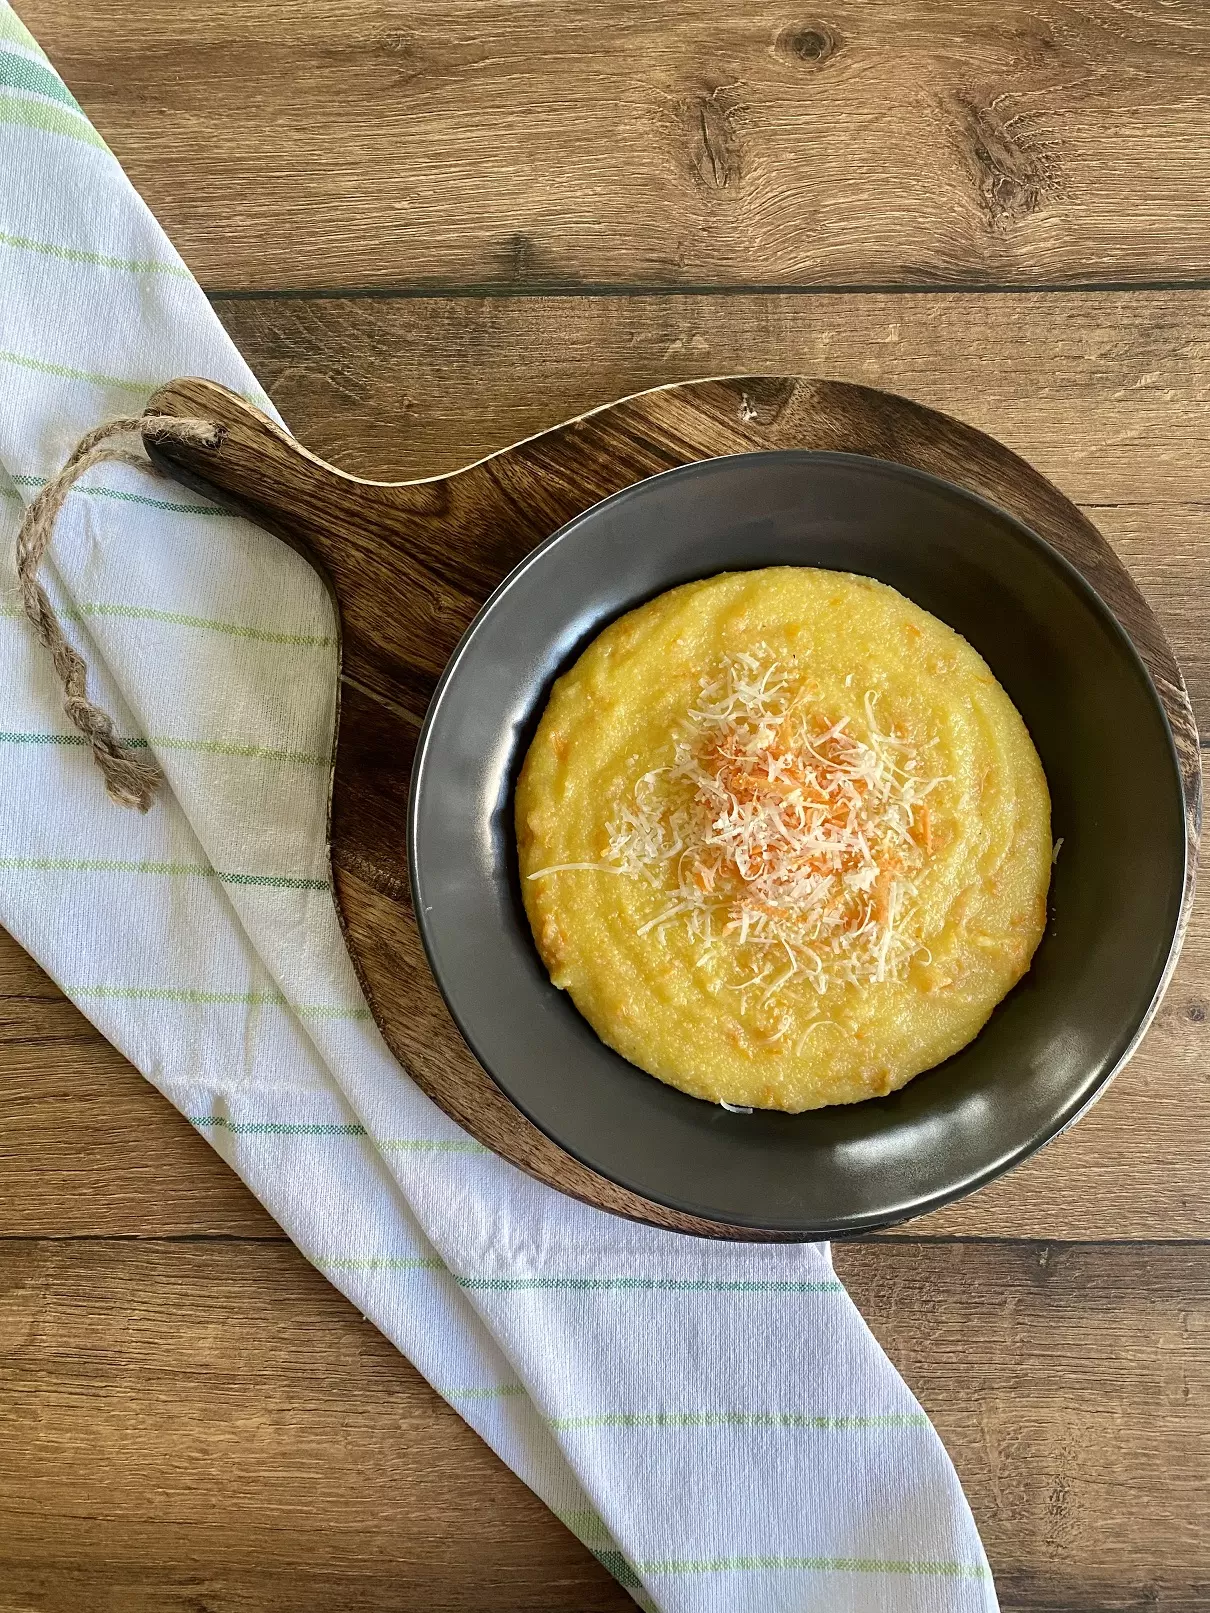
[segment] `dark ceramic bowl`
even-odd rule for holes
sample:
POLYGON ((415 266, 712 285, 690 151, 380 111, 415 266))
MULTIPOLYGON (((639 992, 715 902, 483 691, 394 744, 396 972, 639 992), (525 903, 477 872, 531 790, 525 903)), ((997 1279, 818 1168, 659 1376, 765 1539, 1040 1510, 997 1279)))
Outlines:
POLYGON ((733 1224, 810 1238, 886 1226, 963 1196, 1026 1158, 1080 1116, 1130 1054, 1157 1002, 1177 936, 1187 851, 1182 789, 1172 736, 1154 687, 1127 636, 1088 583, 1046 543, 995 506, 935 478, 871 458, 795 451, 709 459, 644 481, 589 509, 531 554, 491 597, 456 651, 431 704, 416 758, 409 812, 409 857, 416 911, 433 973, 470 1048, 510 1099, 560 1146, 603 1175, 663 1205, 733 1224), (887 1098, 798 1115, 730 1113, 654 1081, 603 1044, 540 964, 521 901, 512 822, 514 781, 553 681, 611 619, 687 579, 779 564, 812 565, 865 574, 887 582, 961 632, 986 659, 1025 719, 1046 769, 1061 852, 1052 883, 1050 921, 1030 971, 966 1049, 887 1098))

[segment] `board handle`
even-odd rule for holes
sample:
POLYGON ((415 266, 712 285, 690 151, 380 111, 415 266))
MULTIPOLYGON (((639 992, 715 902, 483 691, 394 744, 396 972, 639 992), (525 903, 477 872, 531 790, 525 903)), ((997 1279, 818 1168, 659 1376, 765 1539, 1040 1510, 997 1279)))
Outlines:
POLYGON ((399 497, 406 485, 369 482, 341 471, 305 448, 260 410, 229 388, 203 378, 180 378, 157 391, 148 403, 146 414, 204 419, 219 427, 219 443, 213 447, 144 435, 144 446, 154 465, 175 479, 273 532, 326 572, 331 581, 342 568, 343 535, 364 524, 368 512, 397 513, 407 499, 399 497))

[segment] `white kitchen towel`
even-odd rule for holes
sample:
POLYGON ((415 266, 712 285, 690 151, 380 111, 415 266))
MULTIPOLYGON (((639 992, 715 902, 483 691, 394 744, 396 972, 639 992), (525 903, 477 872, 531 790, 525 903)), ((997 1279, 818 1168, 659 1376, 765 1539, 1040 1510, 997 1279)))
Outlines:
POLYGON ((324 832, 337 677, 335 621, 325 587, 287 546, 152 474, 107 465, 69 496, 43 580, 92 669, 90 686, 131 743, 150 744, 170 784, 147 816, 111 804, 87 748, 64 719, 52 670, 18 604, 11 549, 23 506, 85 431, 113 415, 137 413, 156 386, 179 374, 207 375, 269 406, 193 279, 14 13, 0 0, 0 527, 5 557, 0 582, 0 919, 94 1022, 223 1155, 310 1260, 377 1325, 646 1607, 669 1613, 986 1613, 997 1601, 971 1513, 937 1435, 835 1278, 827 1247, 730 1246, 675 1236, 602 1215, 536 1184, 462 1134, 411 1084, 379 1039, 345 953, 329 887, 324 832))

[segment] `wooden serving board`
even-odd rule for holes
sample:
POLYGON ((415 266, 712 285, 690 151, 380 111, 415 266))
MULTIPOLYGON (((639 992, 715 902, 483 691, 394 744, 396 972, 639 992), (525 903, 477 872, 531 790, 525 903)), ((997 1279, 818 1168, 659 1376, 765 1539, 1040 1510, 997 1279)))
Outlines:
MULTIPOLYGON (((442 478, 406 483, 375 483, 344 474, 311 454, 238 396, 206 380, 178 380, 155 394, 148 412, 211 418, 225 433, 217 450, 148 443, 156 463, 284 538, 320 567, 336 595, 342 630, 342 705, 333 781, 330 841, 335 889, 351 954, 376 1019, 391 1050, 428 1095, 475 1138, 548 1185, 615 1213, 686 1233, 752 1241, 763 1234, 700 1219, 653 1203, 608 1181, 565 1153, 521 1114, 480 1067, 450 1020, 425 960, 410 906, 405 847, 405 814, 411 763, 427 702, 456 643, 485 598, 529 550, 593 503, 647 476, 698 459, 741 452, 794 448, 863 453, 925 470, 982 495, 1016 515, 1074 563, 1114 611, 1146 663, 1164 704, 1178 748, 1193 847, 1200 827, 1200 769, 1197 730, 1179 669, 1152 613, 1109 545, 1072 503, 1031 467, 989 436, 901 397, 847 384, 769 375, 696 381, 648 391, 598 409, 442 478)), ((1194 874, 1191 858, 1181 922, 1187 922, 1194 874)))

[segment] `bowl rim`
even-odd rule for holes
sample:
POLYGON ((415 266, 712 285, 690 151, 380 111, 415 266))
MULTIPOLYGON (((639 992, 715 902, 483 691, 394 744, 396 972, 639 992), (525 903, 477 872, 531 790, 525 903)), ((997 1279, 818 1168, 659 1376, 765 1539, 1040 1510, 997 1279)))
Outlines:
MULTIPOLYGON (((444 1004, 468 1049, 507 1101, 559 1149, 600 1176, 652 1203, 757 1235, 772 1233, 783 1240, 800 1241, 863 1235, 912 1221, 967 1197, 1023 1163, 1073 1127, 1099 1101, 1134 1054, 1153 1021, 1172 978, 1184 938, 1189 906, 1190 825, 1178 749, 1167 711, 1149 667, 1129 631, 1086 574, 1025 521, 983 495, 929 471, 878 456, 830 450, 786 448, 717 455, 676 465, 639 479, 582 509, 526 554, 490 592, 461 635, 434 688, 419 733, 409 784, 406 818, 406 853, 411 902, 426 961, 444 1004), (623 503, 656 482, 710 475, 722 462, 771 460, 834 464, 897 480, 907 479, 968 504, 974 504, 1024 537, 1083 595, 1118 639, 1141 675, 1162 723, 1174 786, 1180 801, 1182 896, 1178 899, 1155 989, 1136 1025, 1096 1084, 1073 1102, 1057 1107, 1055 1121, 1045 1123, 1009 1153, 945 1189, 903 1207, 837 1217, 811 1224, 720 1213, 717 1207, 683 1201, 600 1165, 552 1132, 500 1079, 458 1010, 437 964, 417 846, 421 800, 442 703, 479 629, 509 593, 553 549, 603 510, 623 503)), ((594 627, 593 639, 617 616, 612 615, 594 627)), ((737 571, 768 569, 738 566, 737 571)))

